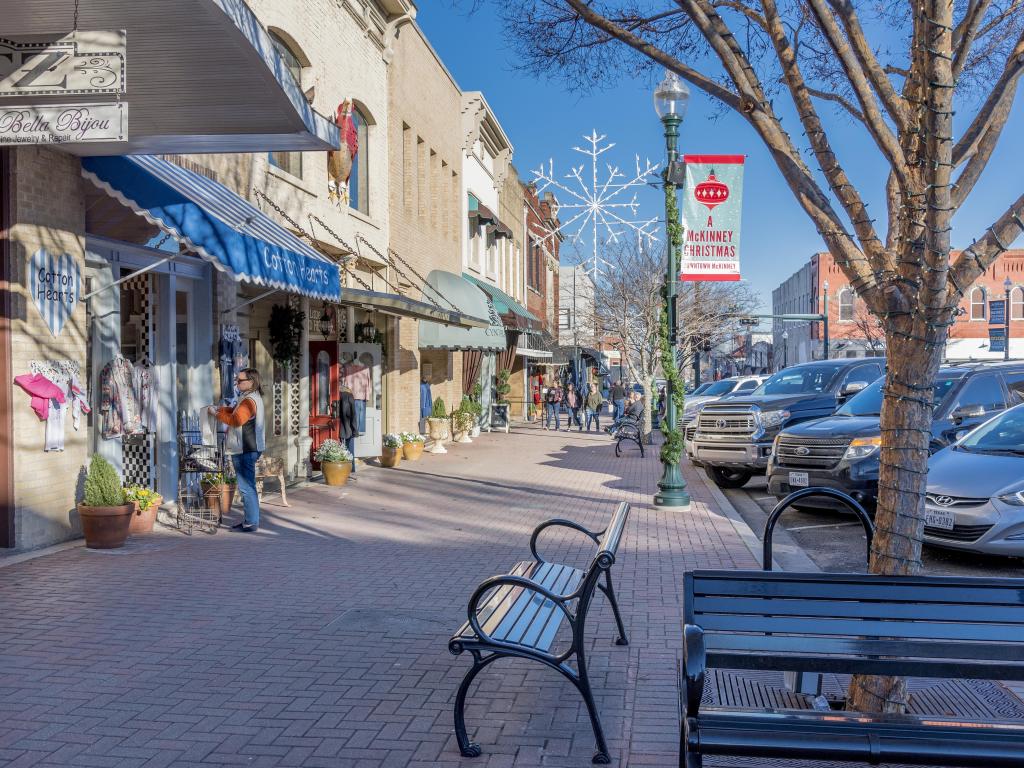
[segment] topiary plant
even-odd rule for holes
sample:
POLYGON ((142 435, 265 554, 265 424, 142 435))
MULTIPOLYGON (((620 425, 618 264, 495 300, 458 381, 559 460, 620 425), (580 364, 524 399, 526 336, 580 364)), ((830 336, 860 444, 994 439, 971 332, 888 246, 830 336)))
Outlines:
POLYGON ((508 403, 508 396, 511 391, 511 386, 509 382, 511 370, 502 370, 497 375, 497 383, 496 387, 497 401, 500 405, 508 403))
POLYGON ((85 490, 84 505, 94 507, 115 507, 124 505, 126 501, 125 493, 120 480, 114 467, 105 459, 98 455, 94 454, 91 459, 88 473, 85 482, 85 490))
POLYGON ((431 418, 445 419, 448 417, 447 408, 443 398, 438 397, 433 401, 431 413, 431 418))

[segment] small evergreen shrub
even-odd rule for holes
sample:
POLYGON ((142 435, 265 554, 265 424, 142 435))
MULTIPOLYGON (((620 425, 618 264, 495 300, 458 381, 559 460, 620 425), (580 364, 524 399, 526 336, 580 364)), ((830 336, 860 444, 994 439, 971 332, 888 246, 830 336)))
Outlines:
POLYGON ((85 493, 84 504, 88 506, 99 507, 123 506, 126 502, 125 493, 116 471, 110 463, 101 456, 94 454, 91 458, 90 465, 85 483, 85 493))

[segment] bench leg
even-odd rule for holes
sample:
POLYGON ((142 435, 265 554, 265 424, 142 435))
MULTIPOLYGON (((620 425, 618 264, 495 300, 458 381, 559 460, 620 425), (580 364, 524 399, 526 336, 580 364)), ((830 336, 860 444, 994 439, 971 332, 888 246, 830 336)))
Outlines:
POLYGON ((590 686, 586 671, 586 665, 581 651, 577 656, 579 671, 579 677, 573 681, 581 694, 587 707, 597 744, 597 750, 592 759, 593 764, 609 764, 611 761, 597 709, 590 686))
POLYGON ((286 487, 284 473, 277 475, 280 486, 281 495, 282 501, 283 506, 287 507, 291 506, 290 505, 287 500, 286 491, 286 487))
POLYGON ((467 735, 464 712, 466 698, 470 685, 478 673, 488 665, 499 657, 496 653, 481 659, 479 653, 473 652, 474 661, 473 665, 464 678, 457 692, 454 709, 454 720, 456 736, 462 757, 476 757, 481 755, 482 751, 480 745, 469 740, 467 735))
POLYGON ((606 586, 598 583, 598 587, 607 597, 611 605, 617 624, 619 636, 616 640, 616 645, 623 646, 628 645, 628 639, 626 634, 613 588, 609 570, 605 570, 606 582, 606 586))

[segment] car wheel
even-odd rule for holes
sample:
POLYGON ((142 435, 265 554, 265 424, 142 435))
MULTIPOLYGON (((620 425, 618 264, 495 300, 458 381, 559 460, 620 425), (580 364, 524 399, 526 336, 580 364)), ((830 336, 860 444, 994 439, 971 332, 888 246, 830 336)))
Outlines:
POLYGON ((706 472, 709 478, 713 480, 718 487, 734 489, 743 487, 752 477, 752 473, 741 470, 737 470, 720 467, 706 467, 706 472))

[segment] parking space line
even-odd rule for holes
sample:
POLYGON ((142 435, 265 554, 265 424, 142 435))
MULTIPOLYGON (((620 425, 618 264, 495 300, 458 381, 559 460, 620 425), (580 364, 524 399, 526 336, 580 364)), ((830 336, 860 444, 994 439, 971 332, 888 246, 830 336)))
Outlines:
POLYGON ((845 523, 825 524, 819 524, 800 526, 785 529, 789 531, 799 531, 812 529, 836 527, 855 526, 859 526, 862 524, 858 522, 843 522, 845 523))

